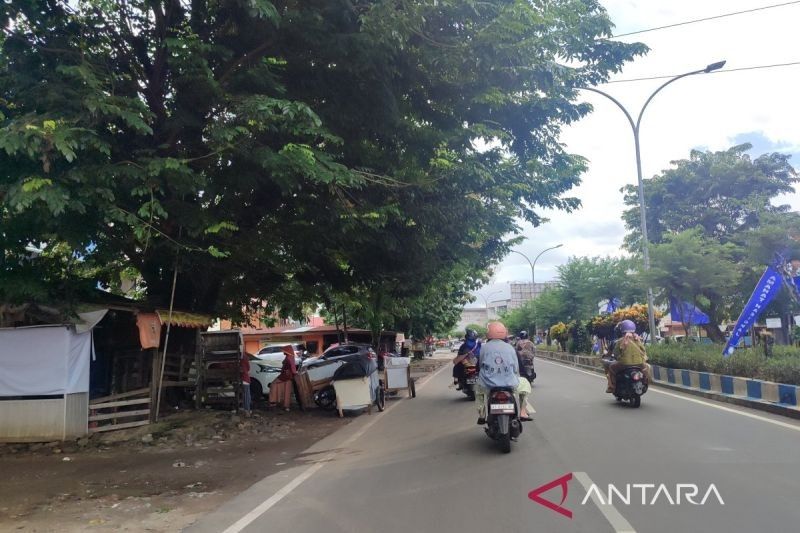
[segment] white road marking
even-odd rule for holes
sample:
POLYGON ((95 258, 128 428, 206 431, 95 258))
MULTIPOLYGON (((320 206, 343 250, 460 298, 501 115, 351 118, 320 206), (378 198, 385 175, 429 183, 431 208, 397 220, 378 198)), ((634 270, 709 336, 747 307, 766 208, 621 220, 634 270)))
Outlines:
MULTIPOLYGON (((665 391, 655 388, 651 388, 652 392, 668 396, 686 401, 703 405, 716 409, 772 424, 784 428, 800 432, 800 425, 787 423, 744 411, 734 409, 721 405, 675 393, 665 391)), ((541 360, 543 362, 562 367, 568 370, 579 372, 604 380, 607 378, 598 374, 564 365, 554 362, 541 360)))
MULTIPOLYGON (((225 533, 239 533, 289 494, 301 484, 312 476, 336 456, 338 452, 331 452, 301 473, 275 493, 222 532, 225 533)), ((341 448, 347 447, 358 439, 371 427, 383 417, 376 416, 341 444, 341 448)), ((449 365, 444 366, 429 376, 416 390, 420 391, 437 375, 449 365)), ((397 402, 385 409, 384 414, 401 404, 403 402, 397 402)))
MULTIPOLYGON (((611 503, 606 504, 602 503, 593 491, 591 498, 593 502, 598 509, 604 516, 610 524, 616 533, 637 533, 631 525, 611 503)), ((588 493, 593 482, 585 472, 574 472, 573 475, 588 493)))

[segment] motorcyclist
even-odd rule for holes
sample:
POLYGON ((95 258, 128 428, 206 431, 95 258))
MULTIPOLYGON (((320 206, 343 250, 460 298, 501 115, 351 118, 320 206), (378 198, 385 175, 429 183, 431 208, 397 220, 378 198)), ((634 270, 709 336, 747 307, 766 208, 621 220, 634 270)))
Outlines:
POLYGON ((460 384, 464 377, 464 360, 469 357, 475 359, 475 364, 477 364, 477 359, 480 355, 481 345, 478 339, 478 334, 476 330, 467 328, 465 332, 465 339, 459 348, 457 355, 453 360, 454 367, 452 372, 454 383, 460 391, 461 387, 460 384))
POLYGON ((521 376, 526 378, 531 383, 535 377, 535 372, 533 372, 533 363, 535 351, 535 345, 529 338, 527 331, 523 330, 518 333, 517 337, 516 350, 519 360, 519 367, 521 376), (530 375, 526 372, 526 368, 530 368, 530 375))
MULTIPOLYGON (((512 346, 505 341, 508 334, 506 327, 500 322, 489 322, 487 329, 487 343, 482 345, 478 381, 476 385, 476 400, 479 413, 478 424, 482 425, 486 423, 486 394, 491 388, 500 387, 510 387, 517 393, 520 382, 517 354, 512 346)), ((520 404, 520 420, 530 420, 527 413, 525 403, 520 404)))
POLYGON ((653 383, 650 376, 650 367, 647 363, 646 350, 641 338, 636 333, 636 327, 634 322, 630 320, 623 320, 615 326, 621 335, 609 348, 608 354, 610 358, 604 361, 608 383, 606 393, 613 393, 616 385, 616 375, 625 369, 633 367, 641 369, 645 374, 649 383, 653 383))

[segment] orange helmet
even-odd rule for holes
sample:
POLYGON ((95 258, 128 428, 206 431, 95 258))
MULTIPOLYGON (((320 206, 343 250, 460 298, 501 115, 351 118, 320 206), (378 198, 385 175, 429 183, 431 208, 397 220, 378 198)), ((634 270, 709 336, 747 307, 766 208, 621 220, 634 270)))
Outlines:
POLYGON ((495 321, 489 323, 487 329, 487 337, 489 340, 496 339, 505 340, 508 335, 508 331, 504 324, 500 322, 495 321))

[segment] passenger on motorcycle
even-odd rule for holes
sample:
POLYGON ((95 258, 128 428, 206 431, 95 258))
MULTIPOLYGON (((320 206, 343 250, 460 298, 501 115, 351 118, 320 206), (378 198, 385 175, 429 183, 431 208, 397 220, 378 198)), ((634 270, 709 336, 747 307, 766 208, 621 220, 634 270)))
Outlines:
POLYGON ((464 360, 470 357, 473 363, 477 365, 477 361, 480 354, 481 346, 480 342, 477 340, 478 336, 477 331, 470 329, 466 329, 465 340, 460 347, 453 361, 454 366, 452 374, 455 383, 460 391, 460 383, 464 375, 464 360))
POLYGON ((535 345, 529 338, 528 332, 523 330, 517 335, 518 339, 515 347, 519 359, 520 369, 520 375, 531 382, 535 379, 534 364, 535 345))
MULTIPOLYGON (((476 399, 479 413, 478 424, 482 425, 486 423, 486 394, 491 388, 500 387, 511 387, 517 395, 520 383, 517 355, 515 349, 505 341, 508 333, 506 328, 501 322, 489 322, 487 330, 488 341, 481 349, 480 365, 478 381, 476 388, 476 399)), ((519 407, 521 420, 530 420, 523 401, 519 407)))
POLYGON ((646 349, 642 340, 636 333, 636 326, 632 320, 624 320, 615 327, 623 335, 614 342, 609 351, 613 359, 606 365, 606 374, 608 381, 607 393, 613 393, 616 386, 616 375, 626 368, 635 367, 644 371, 648 383, 652 383, 650 372, 650 367, 647 363, 646 349))

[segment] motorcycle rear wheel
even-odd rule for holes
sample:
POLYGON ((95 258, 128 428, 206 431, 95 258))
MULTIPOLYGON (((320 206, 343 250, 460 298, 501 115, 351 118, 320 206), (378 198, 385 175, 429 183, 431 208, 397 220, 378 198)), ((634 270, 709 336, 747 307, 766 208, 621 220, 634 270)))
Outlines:
POLYGON ((632 398, 631 403, 632 407, 637 408, 639 408, 641 404, 641 397, 637 395, 632 398))
POLYGON ((500 448, 503 453, 510 453, 511 449, 511 437, 510 433, 501 434, 499 438, 500 448))

